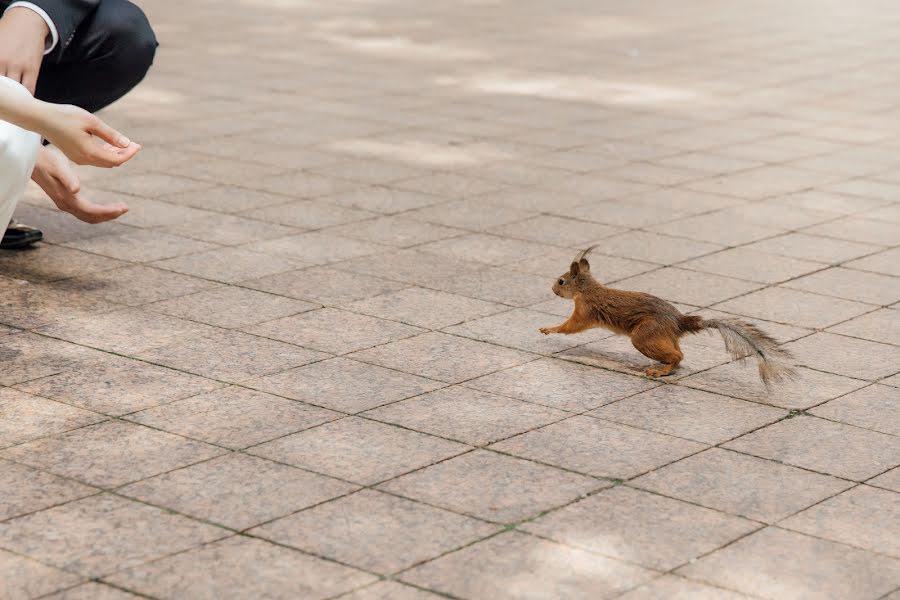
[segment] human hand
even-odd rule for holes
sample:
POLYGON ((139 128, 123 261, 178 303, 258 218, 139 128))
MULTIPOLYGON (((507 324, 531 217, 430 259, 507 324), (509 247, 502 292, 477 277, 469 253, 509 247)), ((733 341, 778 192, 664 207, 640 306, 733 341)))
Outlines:
POLYGON ((46 145, 39 150, 32 178, 45 192, 60 210, 71 214, 82 221, 94 224, 116 219, 128 211, 128 207, 123 203, 104 205, 96 204, 85 197, 81 191, 80 183, 67 158, 57 149, 46 145))
POLYGON ((76 106, 41 103, 40 133, 76 164, 103 167, 116 167, 128 161, 141 150, 141 146, 128 140, 128 138, 105 123, 98 117, 76 106))
POLYGON ((33 96, 44 54, 46 39, 50 31, 44 19, 34 11, 25 7, 15 7, 6 11, 0 19, 0 74, 24 85, 33 96))

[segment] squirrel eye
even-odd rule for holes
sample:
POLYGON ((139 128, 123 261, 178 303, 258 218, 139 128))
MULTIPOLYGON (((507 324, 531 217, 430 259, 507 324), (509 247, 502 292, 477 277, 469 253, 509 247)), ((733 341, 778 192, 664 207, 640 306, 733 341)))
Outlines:
POLYGON ((558 281, 559 286, 560 285, 564 285, 565 284, 565 280, 562 278, 561 277, 558 281))

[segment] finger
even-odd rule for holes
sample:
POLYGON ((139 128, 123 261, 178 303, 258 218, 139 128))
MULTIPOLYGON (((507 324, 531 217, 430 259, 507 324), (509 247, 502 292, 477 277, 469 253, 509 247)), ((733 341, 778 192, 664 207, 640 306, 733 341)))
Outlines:
POLYGON ((26 70, 22 76, 22 83, 28 90, 34 96, 38 75, 38 71, 34 70, 26 70))
POLYGON ((100 119, 96 117, 87 131, 112 145, 121 148, 127 148, 131 143, 127 137, 108 125, 100 119))
POLYGON ((128 206, 122 202, 107 205, 97 204, 80 194, 75 194, 73 205, 73 214, 79 219, 86 222, 94 224, 116 219, 124 214, 128 211, 128 206))
POLYGON ((7 68, 6 78, 7 77, 18 83, 22 83, 22 71, 19 67, 11 66, 7 68))
POLYGON ((118 148, 108 144, 98 145, 92 157, 92 162, 93 166, 106 167, 115 167, 125 163, 136 155, 141 150, 141 146, 132 142, 128 144, 125 148, 118 148))

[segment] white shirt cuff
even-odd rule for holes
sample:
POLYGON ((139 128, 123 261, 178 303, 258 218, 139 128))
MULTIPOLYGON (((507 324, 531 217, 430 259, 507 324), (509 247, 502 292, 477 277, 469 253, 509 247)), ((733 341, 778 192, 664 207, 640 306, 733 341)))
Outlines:
POLYGON ((27 8, 37 13, 45 22, 50 30, 50 34, 45 43, 45 48, 44 55, 50 54, 57 45, 59 40, 57 28, 47 13, 41 8, 30 2, 24 1, 16 1, 8 6, 7 11, 16 7, 22 7, 27 8))

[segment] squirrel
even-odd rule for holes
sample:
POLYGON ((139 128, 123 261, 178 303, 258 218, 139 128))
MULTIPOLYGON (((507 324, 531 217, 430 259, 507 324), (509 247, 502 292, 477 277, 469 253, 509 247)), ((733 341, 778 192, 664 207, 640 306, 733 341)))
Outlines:
POLYGON ((705 330, 717 330, 723 338, 726 349, 735 360, 753 356, 757 359, 760 378, 766 386, 796 377, 796 370, 783 362, 793 358, 789 352, 779 346, 777 341, 754 325, 739 319, 705 319, 699 316, 685 315, 667 301, 646 293, 615 289, 603 285, 592 276, 587 256, 594 245, 577 254, 567 271, 554 282, 552 289, 557 296, 574 300, 574 311, 566 321, 558 326, 541 328, 543 334, 574 334, 593 328, 602 327, 620 335, 628 335, 634 347, 644 355, 663 364, 646 368, 645 373, 652 378, 670 375, 679 365, 683 358, 678 339, 685 334, 695 334, 705 330))

